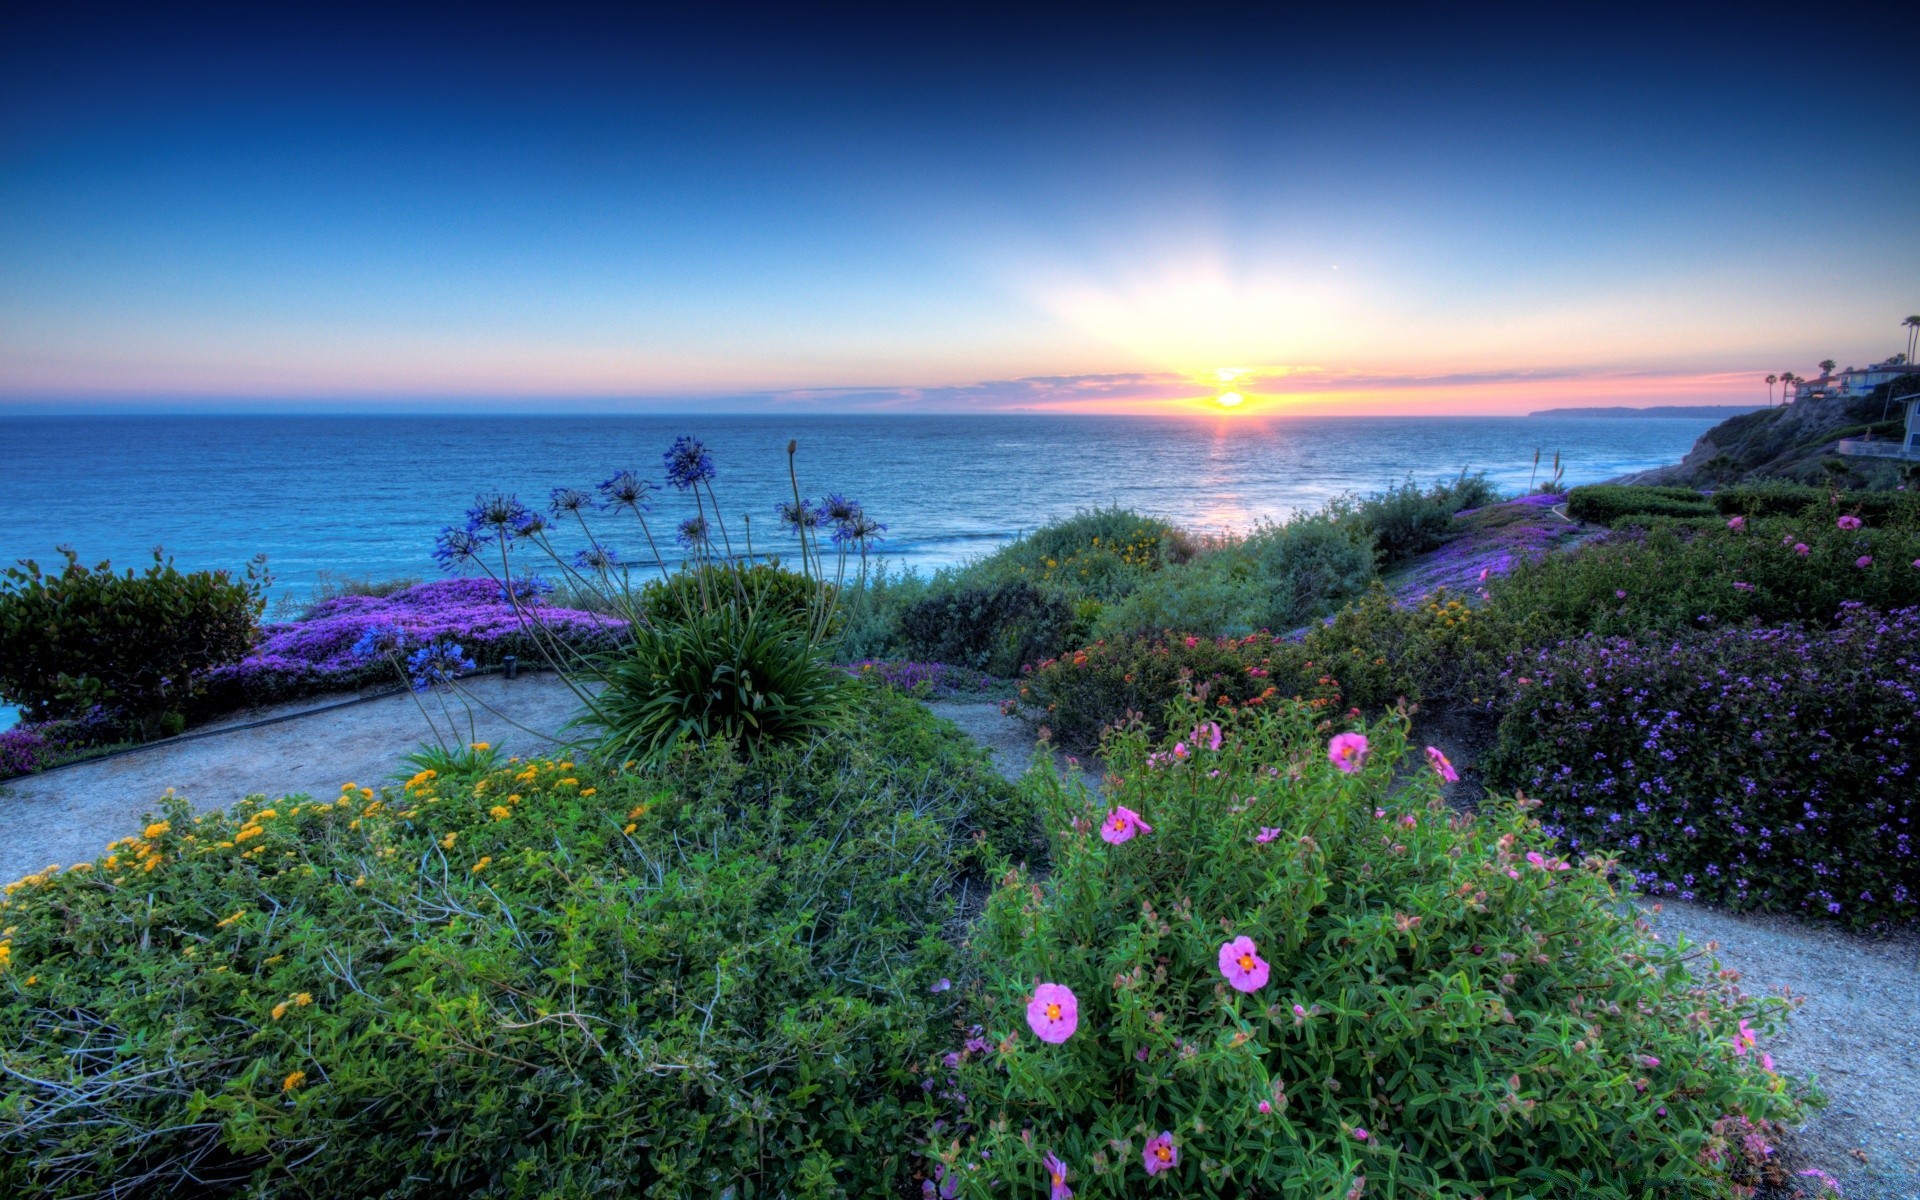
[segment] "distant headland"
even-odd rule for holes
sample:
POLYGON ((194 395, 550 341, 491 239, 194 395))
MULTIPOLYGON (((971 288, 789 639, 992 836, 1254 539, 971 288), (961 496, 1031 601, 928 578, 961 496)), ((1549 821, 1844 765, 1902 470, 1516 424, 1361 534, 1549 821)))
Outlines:
POLYGON ((1623 406, 1557 408, 1527 413, 1529 417, 1636 418, 1687 418, 1720 420, 1764 409, 1762 405, 1671 405, 1635 408, 1623 406))

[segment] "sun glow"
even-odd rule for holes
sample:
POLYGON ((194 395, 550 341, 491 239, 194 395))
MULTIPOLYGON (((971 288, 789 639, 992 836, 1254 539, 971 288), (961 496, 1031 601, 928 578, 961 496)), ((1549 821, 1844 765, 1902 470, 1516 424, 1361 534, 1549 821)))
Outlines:
POLYGON ((1239 392, 1227 391, 1215 397, 1216 403, 1224 407, 1236 407, 1244 403, 1244 398, 1239 392))

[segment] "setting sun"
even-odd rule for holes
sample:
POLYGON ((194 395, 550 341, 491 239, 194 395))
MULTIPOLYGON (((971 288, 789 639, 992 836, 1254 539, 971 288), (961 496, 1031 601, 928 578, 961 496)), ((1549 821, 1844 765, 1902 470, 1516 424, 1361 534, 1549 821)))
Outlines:
POLYGON ((1216 396, 1216 402, 1220 405, 1226 407, 1236 407, 1243 403, 1244 397, 1236 392, 1229 391, 1216 396))

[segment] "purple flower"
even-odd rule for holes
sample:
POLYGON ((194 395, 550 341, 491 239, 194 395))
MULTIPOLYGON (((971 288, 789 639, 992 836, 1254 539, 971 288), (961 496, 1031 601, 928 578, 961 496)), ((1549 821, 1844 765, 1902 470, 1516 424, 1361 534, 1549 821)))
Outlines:
POLYGON ((646 498, 651 490, 651 485, 629 470, 620 470, 598 485, 597 489, 603 497, 602 505, 609 510, 627 509, 638 514, 648 510, 646 498))
POLYGON ((710 454, 701 442, 691 436, 683 436, 676 439, 663 456, 667 482, 683 492, 711 480, 715 473, 710 454))

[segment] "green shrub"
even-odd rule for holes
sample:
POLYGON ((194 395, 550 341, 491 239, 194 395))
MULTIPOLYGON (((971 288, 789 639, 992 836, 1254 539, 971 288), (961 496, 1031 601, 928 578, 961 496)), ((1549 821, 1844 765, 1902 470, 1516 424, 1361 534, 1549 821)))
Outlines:
POLYGON ((717 602, 745 602, 801 624, 821 610, 836 589, 798 572, 787 570, 776 561, 737 566, 708 564, 677 571, 665 580, 649 580, 640 590, 639 609, 650 622, 670 623, 702 610, 702 594, 717 602))
POLYGON ((1731 485, 1714 493, 1711 499, 1718 512, 1725 516, 1829 518, 1848 512, 1875 524, 1920 527, 1920 493, 1892 491, 1834 491, 1829 489, 1784 482, 1731 485))
POLYGON ((1545 821, 1577 851, 1620 855, 1649 892, 1865 925, 1920 916, 1920 716, 1919 607, 1885 614, 1853 604, 1831 631, 1755 626, 1626 638, 1580 638, 1516 661, 1510 702, 1489 767, 1491 777, 1546 802, 1545 821))
POLYGON ((151 733, 166 713, 181 711, 193 695, 197 676, 213 668, 238 662, 249 650, 263 606, 264 560, 254 560, 241 581, 224 571, 181 573, 156 550, 153 564, 143 574, 115 574, 108 563, 84 568, 72 550, 61 550, 67 564, 58 574, 45 573, 31 560, 0 574, 0 695, 35 717, 73 717, 98 704, 119 711, 151 733))
POLYGON ((1373 551, 1364 533, 1356 525, 1318 514, 1282 524, 1262 525, 1244 537, 1207 549, 1186 565, 1158 572, 1129 595, 1103 607, 1095 628, 1101 636, 1115 637, 1167 631, 1211 637, 1243 637, 1258 631, 1289 631, 1332 611, 1341 601, 1363 589, 1374 578, 1373 551))
POLYGON ((899 638, 908 657, 983 670, 996 675, 1012 676, 1023 666, 1060 651, 1079 631, 1072 606, 1062 596, 1017 579, 986 585, 962 587, 952 591, 936 592, 906 608, 899 618, 899 638))
POLYGON ((1103 640, 1035 666, 1020 684, 1017 709, 1030 724, 1045 727, 1059 744, 1082 751, 1096 748, 1107 730, 1137 717, 1154 733, 1169 728, 1169 712, 1190 693, 1203 693, 1206 703, 1220 708, 1257 707, 1292 697, 1303 697, 1312 710, 1331 716, 1344 707, 1341 681, 1298 644, 1261 634, 1235 640, 1161 635, 1103 640))
POLYGON ((1442 589, 1410 603, 1398 604, 1384 588, 1377 585, 1364 596, 1347 605, 1329 622, 1309 628, 1301 645, 1308 658, 1339 679, 1347 703, 1371 712, 1385 709, 1400 700, 1464 702, 1483 706, 1497 694, 1497 681, 1509 648, 1492 635, 1487 623, 1468 603, 1442 589))
POLYGON ((1196 550, 1187 535, 1170 524, 1119 507, 1082 511, 1029 533, 960 572, 963 584, 984 584, 1006 579, 1017 579, 1051 588, 1077 598, 1111 599, 1128 593, 1163 567, 1187 562, 1196 550))
POLYGON ((1455 480, 1436 483, 1423 490, 1409 475, 1401 484, 1362 498, 1333 506, 1340 519, 1370 534, 1381 569, 1438 547, 1449 535, 1455 512, 1477 508, 1500 499, 1497 491, 1482 474, 1469 475, 1464 472, 1455 480))
POLYGON ((995 852, 978 834, 1030 838, 1031 810, 969 744, 907 700, 867 693, 861 730, 745 761, 715 743, 648 776, 609 779, 568 761, 519 763, 458 788, 428 776, 378 797, 348 789, 335 801, 249 799, 230 814, 192 818, 184 805, 104 860, 11 887, 0 920, 10 945, 0 972, 0 1194, 45 1196, 119 1194, 270 1197, 881 1196, 904 1190, 927 1105, 916 1066, 936 1050, 954 998, 931 985, 960 971, 948 934, 961 887, 995 852))
MULTIPOLYGON (((952 1109, 930 1132, 941 1175, 965 1198, 1048 1195, 1050 1156, 1079 1200, 1154 1192, 1143 1164, 1164 1132, 1172 1141, 1160 1194, 1187 1196, 1590 1198, 1723 1197, 1745 1163, 1734 1130, 1798 1114, 1786 1085, 1748 1046, 1785 1011, 1783 999, 1753 1000, 1716 974, 1689 975, 1690 948, 1649 941, 1608 883, 1608 862, 1561 863, 1534 820, 1509 803, 1469 816, 1448 811, 1426 769, 1403 789, 1392 783, 1405 729, 1397 717, 1366 730, 1373 751, 1356 775, 1335 770, 1311 712, 1289 705, 1232 718, 1217 753, 1204 732, 1183 758, 1133 732, 1110 743, 1109 796, 1043 776, 1029 782, 1054 843, 1052 873, 1043 881, 1012 872, 990 899, 974 941, 981 976, 969 990, 979 1034, 950 1054, 952 1109), (1064 1042, 1046 1003, 1078 1011, 1064 1042), (1141 820, 1130 840, 1110 845, 1105 830, 1141 820)), ((1180 733, 1203 714, 1185 707, 1172 714, 1180 733)))
POLYGON ((1589 485, 1572 488, 1568 493, 1567 513, 1576 519, 1609 526, 1637 518, 1662 517, 1712 517, 1716 511, 1712 502, 1693 489, 1681 487, 1661 487, 1630 485, 1589 485))
POLYGON ((833 726, 845 716, 849 685, 847 677, 818 654, 802 622, 770 606, 716 602, 710 609, 632 629, 627 644, 592 657, 585 673, 590 700, 574 724, 595 731, 595 752, 604 760, 657 759, 669 753, 683 736, 697 743, 718 737, 736 741, 750 751, 803 740, 833 726))

